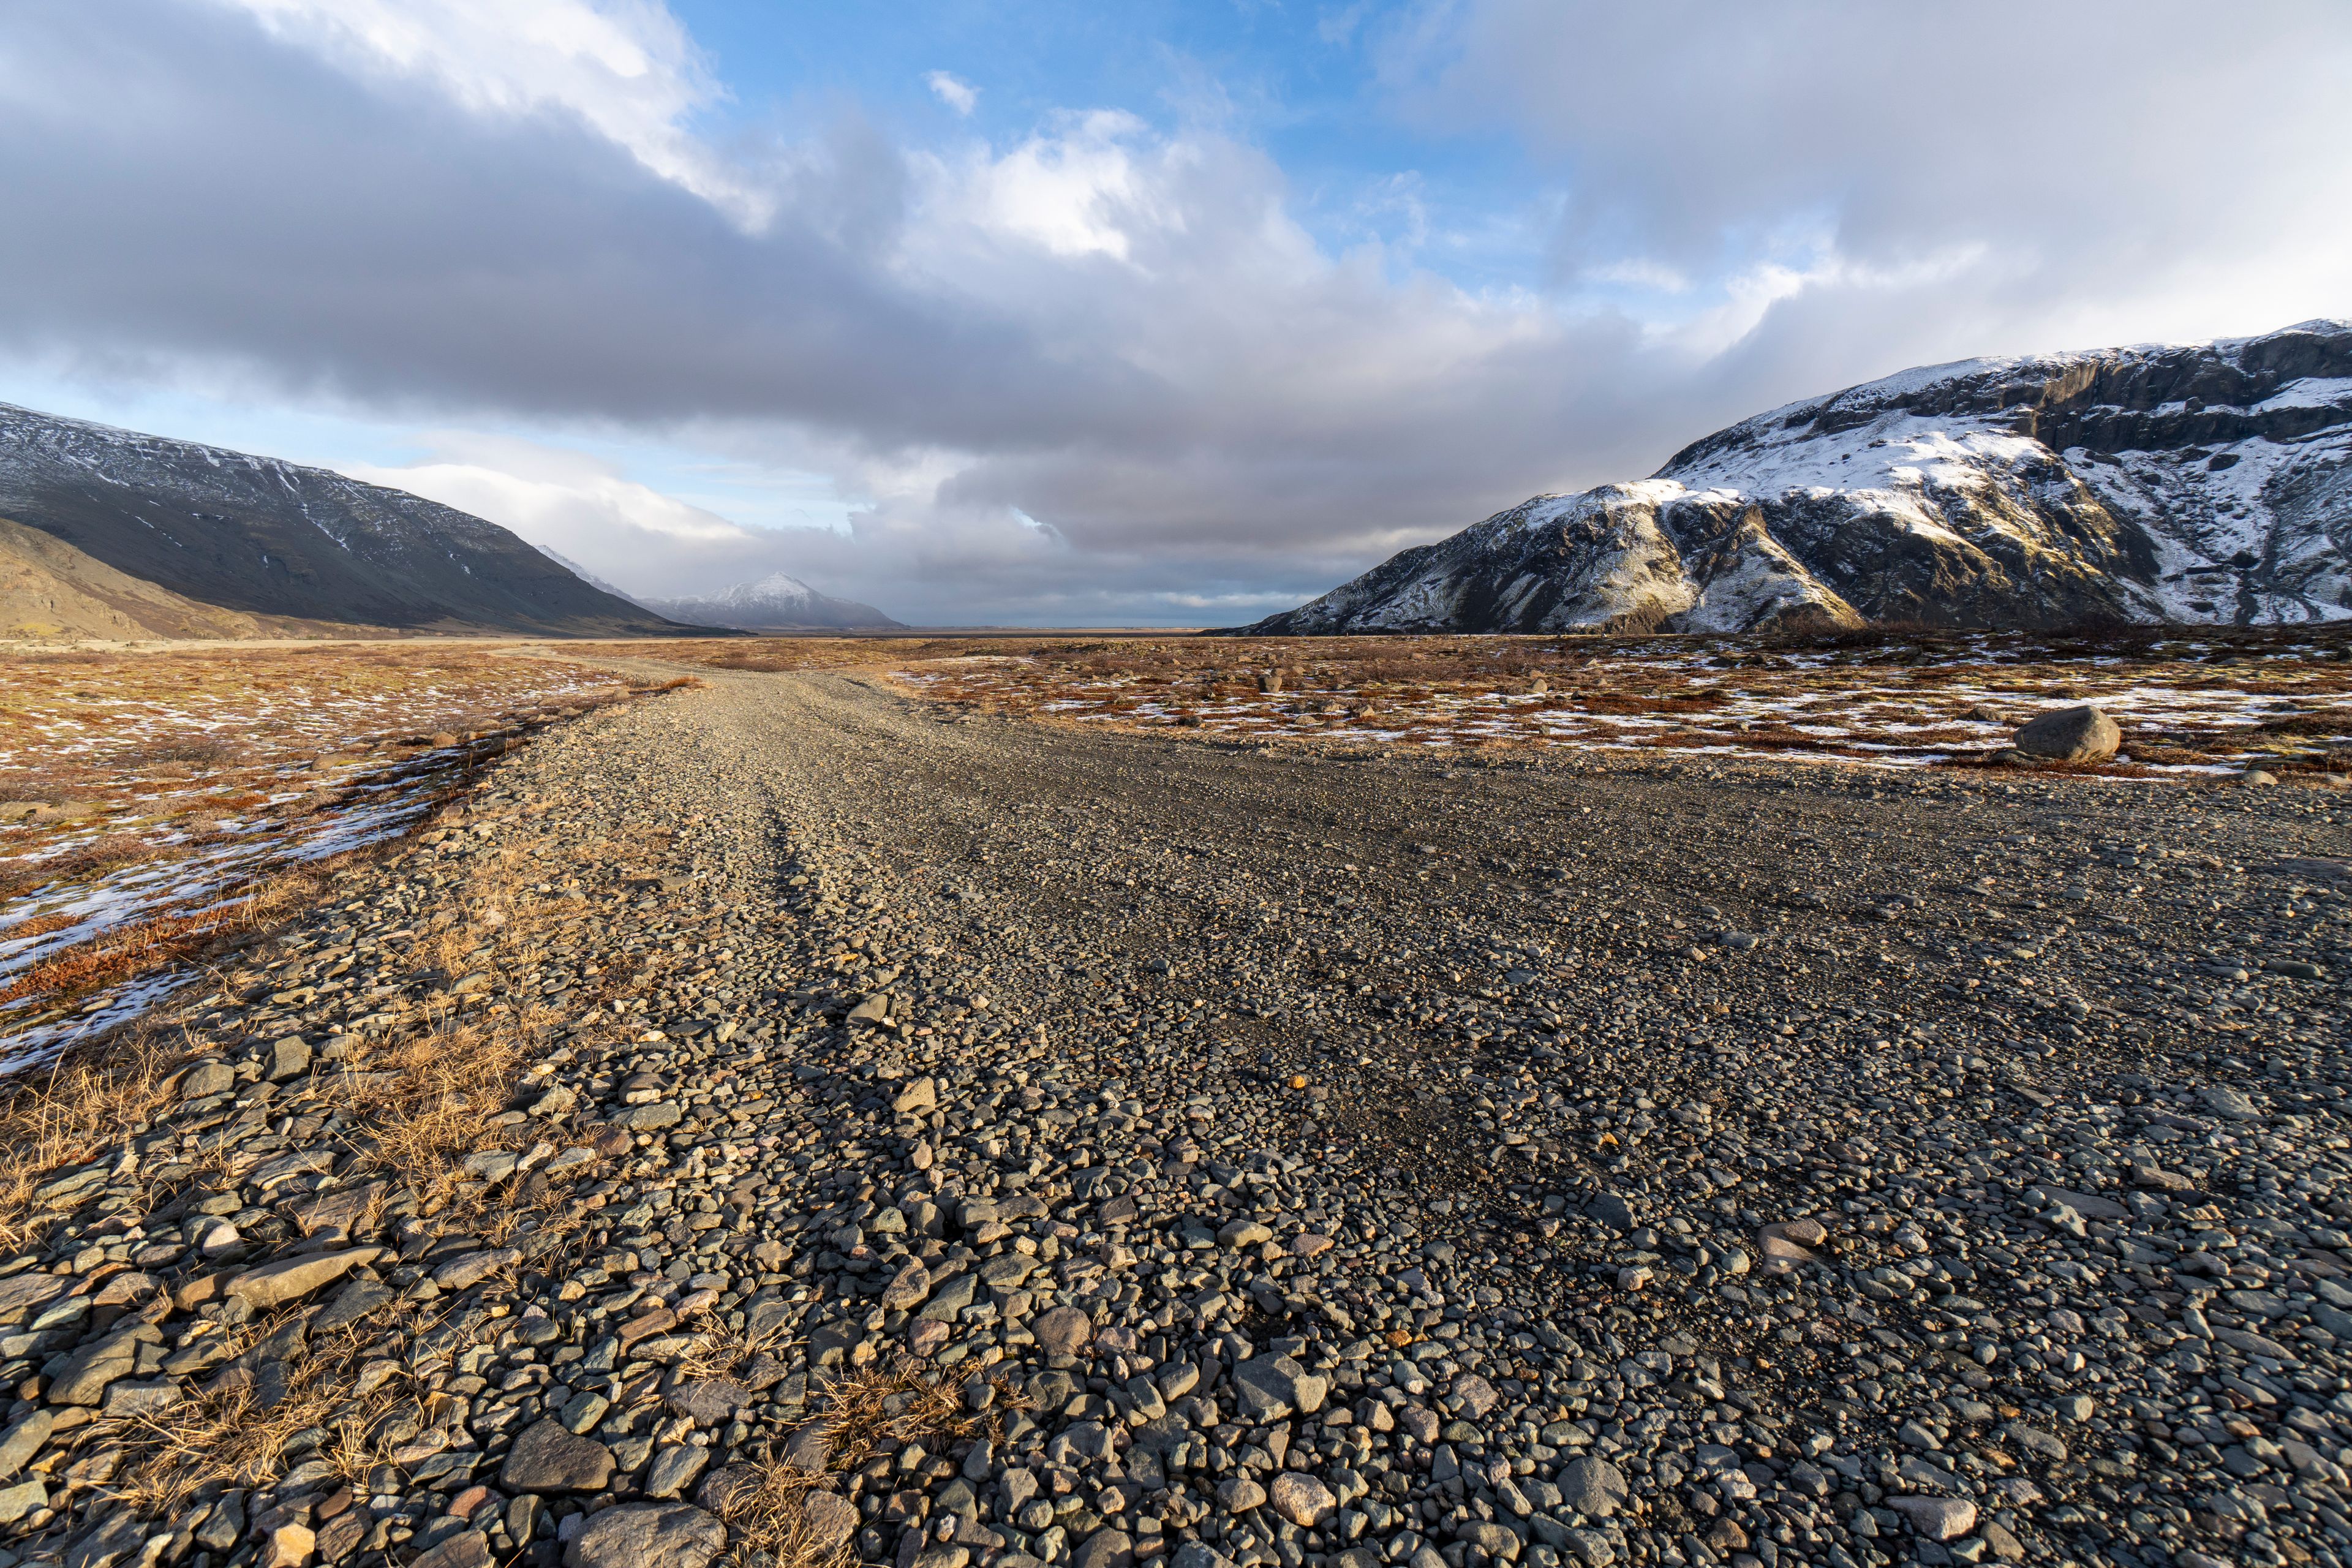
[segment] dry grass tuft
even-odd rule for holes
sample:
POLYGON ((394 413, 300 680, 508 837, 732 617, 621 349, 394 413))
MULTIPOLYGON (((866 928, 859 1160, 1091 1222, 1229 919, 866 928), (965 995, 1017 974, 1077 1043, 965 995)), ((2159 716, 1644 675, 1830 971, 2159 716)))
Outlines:
POLYGON ((0 1178, 0 1246, 22 1250, 62 1214, 46 1211, 37 1194, 52 1173, 64 1167, 87 1163, 120 1142, 124 1128, 144 1121, 171 1100, 173 1075, 202 1047, 190 1037, 169 1037, 155 1029, 138 1029, 121 1036, 102 1056, 62 1059, 44 1072, 30 1072, 13 1081, 0 1103, 0 1142, 13 1152, 0 1178))
POLYGON ((728 1525, 739 1562, 767 1563, 777 1568, 845 1568, 851 1559, 847 1542, 826 1545, 809 1520, 806 1505, 811 1493, 828 1488, 832 1473, 853 1470, 880 1450, 919 1442, 934 1450, 982 1436, 1001 1440, 1003 1410, 1025 1407, 1026 1401, 1005 1378, 995 1380, 995 1408, 976 1414, 966 1407, 961 1389, 948 1385, 908 1356, 843 1373, 817 1391, 822 1406, 815 1419, 829 1446, 829 1470, 823 1473, 798 1468, 772 1453, 752 1464, 752 1478, 719 1500, 719 1515, 728 1525))
POLYGON ((719 1516, 729 1528, 731 1550, 738 1563, 772 1564, 773 1568, 846 1568, 853 1559, 848 1542, 825 1546, 808 1518, 805 1505, 809 1494, 824 1487, 826 1477, 776 1460, 755 1464, 755 1480, 736 1487, 720 1501, 719 1516))
MULTIPOLYGON (((144 1517, 168 1516, 181 1510, 193 1495, 207 1485, 262 1489, 280 1480, 292 1467, 289 1446, 296 1435, 320 1429, 329 1435, 311 1456, 328 1464, 336 1478, 363 1487, 369 1468, 389 1461, 394 1443, 425 1428, 426 1388, 398 1369, 363 1394, 353 1394, 366 1342, 356 1323, 313 1341, 288 1362, 292 1380, 280 1398, 265 1407, 248 1383, 199 1394, 164 1409, 122 1420, 113 1436, 125 1453, 116 1494, 144 1517)), ((235 1354, 268 1338, 293 1312, 236 1330, 235 1354)))
POLYGON ((961 1389, 950 1386, 910 1356, 903 1355, 848 1372, 824 1386, 824 1409, 818 1418, 829 1439, 836 1468, 854 1468, 880 1448, 919 1442, 931 1447, 982 1436, 1001 1436, 1003 1410, 1024 1407, 1027 1401, 1007 1379, 995 1380, 996 1400, 990 1411, 974 1413, 966 1407, 961 1389))

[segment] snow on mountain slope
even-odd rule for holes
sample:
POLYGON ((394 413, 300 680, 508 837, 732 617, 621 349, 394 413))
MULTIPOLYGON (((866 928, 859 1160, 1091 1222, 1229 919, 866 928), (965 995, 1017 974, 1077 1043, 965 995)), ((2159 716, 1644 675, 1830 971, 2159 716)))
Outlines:
POLYGON ((870 605, 824 595, 781 571, 751 583, 737 584, 714 595, 643 601, 660 613, 688 623, 750 630, 848 629, 887 629, 902 625, 870 605))
POLYGON ((358 481, 328 470, 110 427, 0 404, 0 515, 47 534, 121 574, 208 605, 240 613, 379 628, 572 635, 675 635, 680 628, 587 584, 497 524, 403 491, 358 481))
POLYGON ((2246 340, 1969 362, 1918 369, 1769 412, 1693 443, 1646 481, 1534 499, 1435 544, 1406 552, 1319 599, 1248 629, 1271 634, 1373 631, 1731 630, 1880 622, 2040 627, 2104 620, 2249 624, 2352 618, 2352 323, 2326 320, 2246 340))

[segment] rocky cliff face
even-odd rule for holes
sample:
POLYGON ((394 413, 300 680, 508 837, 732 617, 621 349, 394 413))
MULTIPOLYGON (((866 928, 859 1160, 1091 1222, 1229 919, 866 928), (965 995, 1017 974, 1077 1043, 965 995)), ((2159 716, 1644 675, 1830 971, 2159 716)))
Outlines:
POLYGON ((1762 415, 1693 443, 1648 480, 1531 500, 1435 544, 1406 552, 1316 601, 1247 629, 1275 635, 1389 631, 1733 630, 1902 622, 1974 627, 2046 627, 2101 620, 2251 624, 2352 619, 2352 321, 2314 321, 2254 339, 1959 363, 1916 370, 1762 415))
POLYGON ((205 605, 252 615, 403 630, 614 636, 677 635, 686 629, 590 585, 500 526, 404 491, 355 481, 331 471, 65 419, 0 403, 0 514, 50 536, 120 573, 205 605))
POLYGON ((777 573, 754 582, 739 584, 715 595, 644 601, 664 615, 697 625, 750 630, 889 629, 902 625, 871 605, 824 595, 785 574, 777 573))

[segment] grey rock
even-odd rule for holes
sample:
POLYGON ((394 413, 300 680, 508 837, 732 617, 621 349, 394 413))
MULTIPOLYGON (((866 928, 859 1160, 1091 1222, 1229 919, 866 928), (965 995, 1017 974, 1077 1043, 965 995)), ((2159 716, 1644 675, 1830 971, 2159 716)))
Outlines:
POLYGON ((603 1490, 610 1482, 615 1462, 614 1451, 602 1443, 569 1432, 556 1420, 543 1419, 524 1430, 515 1440, 501 1467, 500 1482, 507 1490, 518 1492, 590 1492, 603 1490))
POLYGON ((1976 1505, 1963 1499, 1919 1496, 1894 1496, 1886 1499, 1886 1506, 1903 1516, 1916 1532, 1933 1541, 1950 1541, 1969 1532, 1978 1521, 1976 1505))
POLYGON ((1081 1543, 1072 1559, 1072 1568, 1129 1568, 1134 1562, 1133 1539, 1124 1531, 1110 1528, 1097 1530, 1081 1543))
POLYGON ((266 1051, 265 1074, 270 1081, 282 1082, 310 1071, 312 1054, 310 1047, 299 1036, 288 1036, 270 1043, 266 1051))
POLYGON ((831 1552, 845 1544, 860 1526, 860 1516, 856 1506, 836 1493, 816 1489, 807 1494, 803 1501, 803 1514, 813 1549, 820 1552, 831 1552))
POLYGON ((1592 1518, 1609 1518, 1622 1510, 1630 1499, 1630 1488, 1623 1472, 1609 1461, 1588 1454, 1561 1468, 1558 1479, 1564 1509, 1592 1518))
POLYGON ((569 1544, 564 1559, 567 1568, 704 1568, 725 1548, 728 1532, 722 1522, 701 1510, 687 1504, 624 1504, 594 1514, 569 1544))
POLYGON ((693 1483, 708 1465, 711 1457, 709 1449, 688 1444, 674 1444, 657 1447, 643 1485, 646 1496, 666 1500, 674 1498, 693 1483))
POLYGON ((193 1100, 229 1092, 236 1085, 235 1069, 226 1062, 216 1059, 205 1059, 193 1064, 182 1077, 181 1092, 184 1100, 193 1100))
POLYGON ((2213 1085, 2199 1089, 2199 1100, 2210 1114, 2232 1121, 2252 1121, 2261 1119, 2263 1112, 2243 1091, 2224 1086, 2213 1085))
POLYGON ((45 1483, 41 1479, 37 1478, 0 1489, 0 1525, 13 1524, 29 1513, 47 1506, 47 1495, 45 1483))
POLYGON ((47 1439, 55 1425, 55 1415, 47 1409, 36 1409, 16 1422, 0 1437, 0 1481, 11 1479, 19 1473, 47 1439))
POLYGON ((1234 1371, 1234 1387, 1244 1415, 1255 1424, 1288 1419, 1294 1414, 1311 1414, 1320 1410, 1328 1394, 1328 1380, 1307 1372, 1302 1364, 1288 1356, 1258 1356, 1239 1363, 1234 1371))
POLYGON ((2079 763, 2105 762, 2116 756, 2122 740, 2120 727, 2095 706, 2081 705, 2042 714, 2017 730, 2016 748, 2031 756, 2079 763))
POLYGON ((1040 1347, 1052 1355, 1074 1355, 1087 1344, 1094 1332, 1094 1325, 1087 1312, 1073 1307, 1055 1308, 1037 1317, 1031 1325, 1031 1331, 1040 1347))
POLYGON ((443 1290, 460 1291, 469 1289, 495 1273, 520 1266, 523 1259, 520 1251, 510 1247, 460 1254, 437 1266, 432 1277, 436 1285, 443 1290))
POLYGON ((138 1342, 132 1331, 123 1328, 75 1352, 51 1382, 47 1396, 52 1405, 92 1406, 100 1405, 110 1382, 131 1375, 135 1369, 138 1342))

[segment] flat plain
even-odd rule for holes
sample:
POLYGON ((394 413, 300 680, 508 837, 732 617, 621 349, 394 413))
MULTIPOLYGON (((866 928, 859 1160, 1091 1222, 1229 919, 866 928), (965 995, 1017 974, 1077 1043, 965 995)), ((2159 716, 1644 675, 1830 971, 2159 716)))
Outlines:
MULTIPOLYGON (((2352 1145, 2343 1025, 2347 873, 2343 662, 2328 640, 2245 637, 2083 644, 1901 637, 1841 646, 1520 639, 1291 641, 1045 637, 583 646, 466 659, 488 684, 441 688, 478 747, 420 823, 347 851, 330 879, 199 954, 185 985, 19 1084, 0 1285, 6 1550, 81 1562, 776 1563, 1473 1568, 1481 1563, 2304 1563, 2352 1551, 2344 1467, 2352 1463, 2352 1145), (2120 710, 2128 762, 2102 771, 1994 764, 2016 721, 2086 698, 2120 710)), ((384 778, 436 749, 424 710, 349 721, 384 778)))

